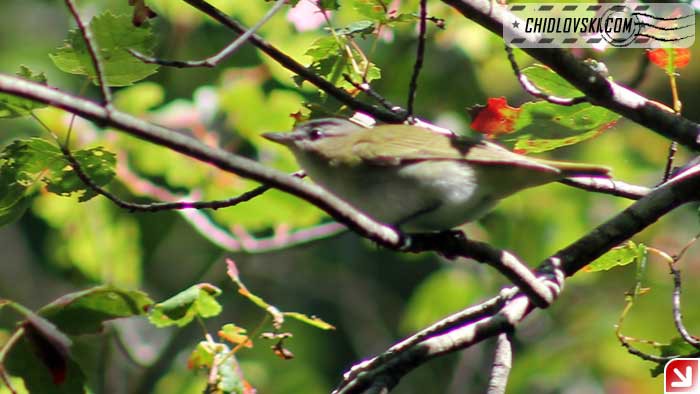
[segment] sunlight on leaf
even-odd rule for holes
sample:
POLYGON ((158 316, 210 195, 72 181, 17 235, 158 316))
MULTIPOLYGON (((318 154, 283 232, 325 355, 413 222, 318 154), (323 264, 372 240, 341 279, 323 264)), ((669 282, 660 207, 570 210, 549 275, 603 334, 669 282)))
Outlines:
MULTIPOLYGON (((107 11, 92 18, 88 26, 91 31, 99 49, 99 57, 103 65, 106 83, 110 86, 128 86, 155 73, 160 66, 144 63, 126 50, 132 49, 148 56, 152 55, 152 51, 155 41, 150 29, 147 25, 140 27, 133 27, 130 15, 115 15, 107 11)), ((73 29, 69 33, 62 47, 58 48, 56 52, 49 55, 54 64, 61 70, 68 73, 88 76, 94 84, 98 84, 92 61, 83 38, 79 30, 73 29)))
POLYGON ((222 307, 214 298, 222 293, 219 288, 207 283, 202 283, 191 287, 160 303, 155 304, 149 315, 149 321, 158 327, 164 327, 174 325, 181 327, 188 324, 196 317, 206 318, 215 316, 221 313, 222 307))

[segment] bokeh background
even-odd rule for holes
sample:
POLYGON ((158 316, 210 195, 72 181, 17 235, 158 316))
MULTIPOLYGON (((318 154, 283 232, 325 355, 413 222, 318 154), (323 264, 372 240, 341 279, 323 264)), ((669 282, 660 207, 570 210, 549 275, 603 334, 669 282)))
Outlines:
MULTIPOLYGON (((388 252, 350 233, 266 254, 227 251, 199 232, 181 213, 129 213, 98 197, 86 203, 40 191, 21 220, 0 229, 0 296, 35 309, 66 293, 105 282, 145 291, 160 301, 198 282, 211 282, 222 288, 223 315, 205 322, 211 333, 228 321, 253 330, 265 314, 239 295, 225 273, 224 257, 234 258, 248 287, 281 309, 317 315, 338 327, 336 331, 323 331, 292 321, 284 327, 295 336, 286 344, 296 357, 285 362, 274 355, 265 340, 237 354, 247 380, 262 393, 327 393, 347 368, 438 319, 496 293, 506 282, 491 270, 468 260, 448 261, 432 253, 409 255, 388 252)), ((163 123, 285 171, 297 169, 290 155, 259 137, 265 131, 290 129, 304 102, 318 102, 317 92, 307 85, 297 88, 289 73, 247 45, 215 69, 165 69, 132 87, 114 89, 119 107, 153 121, 163 123)), ((514 365, 508 393, 660 393, 663 379, 649 375, 654 365, 627 353, 614 336, 614 327, 624 307, 625 295, 635 284, 635 264, 605 272, 580 273, 568 281, 565 293, 552 308, 532 314, 516 333, 514 365)), ((446 31, 431 25, 416 107, 421 117, 458 130, 467 130, 470 120, 465 108, 485 102, 487 98, 505 96, 512 106, 533 100, 517 85, 499 38, 439 2, 430 1, 430 13, 446 20, 446 31)), ((556 183, 512 196, 480 222, 465 226, 468 235, 516 253, 533 266, 630 204, 625 199, 588 193, 556 183)), ((114 332, 76 344, 83 357, 94 357, 102 373, 89 376, 95 392, 201 393, 206 378, 187 369, 186 357, 202 336, 202 328, 156 329, 140 318, 117 323, 123 343, 146 365, 137 366, 127 360, 113 339, 114 332)), ((149 181, 177 194, 195 191, 200 199, 226 198, 256 185, 161 148, 79 121, 74 131, 74 146, 103 145, 118 153, 123 170, 110 189, 129 200, 147 201, 124 174, 149 181)), ((21 64, 45 72, 51 85, 99 100, 99 91, 79 77, 64 74, 54 67, 48 55, 61 46, 69 28, 75 27, 61 1, 3 0, 0 9, 0 73, 15 73, 21 64)), ((623 119, 595 139, 551 152, 550 157, 593 162, 611 166, 616 179, 651 187, 661 180, 669 142, 643 127, 623 119)), ((198 59, 214 53, 234 36, 179 0, 155 0, 147 2, 161 15, 151 22, 157 37, 156 53, 163 58, 198 59)), ((304 228, 328 221, 322 212, 291 196, 272 192, 250 203, 206 214, 213 224, 263 238, 286 229, 304 228)), ((398 393, 448 393, 483 392, 487 380, 494 342, 488 341, 468 350, 432 361, 409 374, 394 391, 398 393)), ((651 254, 643 285, 649 289, 630 312, 622 330, 629 336, 665 342, 676 336, 671 315, 671 277, 663 260, 651 254)), ((394 103, 405 103, 415 50, 415 24, 405 24, 386 32, 380 39, 357 40, 383 74, 372 86, 394 103)), ((686 206, 673 212, 633 239, 674 255, 699 231, 697 206, 686 206)), ((260 31, 266 39, 305 65, 311 60, 303 54, 313 41, 328 34, 322 27, 300 32, 283 10, 260 31)), ((700 310, 695 304, 700 294, 700 248, 694 246, 680 263, 684 278, 684 317, 690 330, 700 330, 700 310)), ((580 51, 576 55, 602 60, 617 82, 631 79, 644 53, 640 50, 626 49, 606 52, 580 51)), ((677 77, 685 117, 700 122, 700 76, 695 45, 691 62, 677 77)), ((261 0, 236 2, 211 1, 250 27, 271 5, 261 0)), ((639 90, 648 97, 671 106, 669 82, 662 70, 651 66, 639 90)), ((0 120, 0 144, 26 136, 48 136, 36 123, 26 120, 0 120)), ((86 17, 110 8, 114 14, 131 13, 126 0, 82 1, 81 10, 86 17)), ((71 117, 56 109, 43 109, 37 115, 62 136, 71 117)), ((336 28, 362 19, 347 0, 332 18, 336 28)), ((9 336, 16 317, 0 309, 0 340, 9 336)), ((417 1, 400 1, 401 12, 416 12, 417 1)), ((682 164, 691 156, 681 148, 676 162, 682 164)), ((524 54, 516 54, 523 65, 532 63, 524 54)))

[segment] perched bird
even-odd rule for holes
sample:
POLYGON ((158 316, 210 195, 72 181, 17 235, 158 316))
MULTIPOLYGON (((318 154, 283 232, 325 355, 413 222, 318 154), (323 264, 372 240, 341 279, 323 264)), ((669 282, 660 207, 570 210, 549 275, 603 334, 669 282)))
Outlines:
POLYGON ((404 125, 381 125, 371 128, 361 127, 345 119, 327 118, 313 120, 300 124, 291 132, 262 134, 265 138, 290 148, 300 165, 316 183, 375 219, 410 231, 437 231, 446 230, 477 219, 486 213, 500 200, 523 189, 577 176, 609 177, 609 169, 601 166, 537 159, 517 154, 489 141, 440 133, 423 127, 404 125))

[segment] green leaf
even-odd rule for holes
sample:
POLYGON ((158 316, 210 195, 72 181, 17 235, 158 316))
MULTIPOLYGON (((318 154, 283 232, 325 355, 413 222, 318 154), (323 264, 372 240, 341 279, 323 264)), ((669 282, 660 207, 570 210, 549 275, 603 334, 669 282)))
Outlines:
POLYGON ((211 370, 216 359, 217 364, 216 375, 216 383, 217 393, 228 394, 242 394, 246 393, 246 384, 243 378, 235 356, 229 355, 230 349, 225 344, 202 341, 198 345, 193 351, 188 359, 188 365, 190 369, 202 369, 211 370), (223 363, 218 360, 225 360, 223 363))
POLYGON ((312 58, 312 62, 317 62, 324 59, 337 55, 340 51, 340 47, 338 41, 332 36, 325 36, 314 41, 309 48, 304 54, 312 58))
POLYGON ((293 318, 307 324, 318 328, 324 330, 334 330, 335 328, 334 326, 326 322, 320 318, 316 316, 309 316, 305 314, 296 312, 284 312, 283 315, 289 317, 293 318))
POLYGON ((534 85, 546 94, 561 97, 576 97, 584 94, 563 78, 546 66, 538 64, 535 65, 527 67, 521 71, 523 75, 527 76, 534 85))
POLYGON ((63 331, 72 335, 77 335, 97 333, 101 331, 103 322, 113 319, 144 315, 148 306, 154 303, 146 294, 139 291, 122 289, 111 286, 100 286, 82 291, 68 294, 41 308, 37 313, 54 323, 63 331))
MULTIPOLYGON (((693 346, 680 337, 674 337, 669 344, 654 345, 659 351, 661 357, 698 357, 698 349, 693 346)), ((653 378, 663 373, 666 362, 661 362, 655 367, 651 369, 651 374, 653 378)))
MULTIPOLYGON (((127 49, 132 49, 148 56, 152 55, 152 50, 154 43, 154 37, 148 24, 138 27, 133 26, 130 15, 115 15, 107 11, 92 18, 88 26, 99 49, 99 59, 103 65, 106 84, 110 86, 126 86, 145 78, 157 71, 158 65, 144 63, 129 53, 127 49)), ((78 29, 72 29, 61 47, 55 52, 49 55, 54 64, 61 70, 68 73, 87 76, 97 85, 98 83, 92 61, 81 33, 78 29)))
POLYGON ((638 260, 641 249, 646 250, 646 246, 642 244, 638 245, 631 241, 629 241, 623 246, 617 247, 612 249, 588 265, 585 269, 586 272, 595 272, 609 270, 613 268, 627 265, 638 260))
MULTIPOLYGON (((314 72, 340 87, 348 89, 354 89, 354 86, 343 78, 343 74, 348 74, 352 80, 359 82, 364 80, 368 82, 381 78, 381 71, 374 63, 365 64, 362 55, 352 46, 347 45, 348 36, 342 35, 339 36, 329 36, 318 39, 311 46, 304 54, 312 58, 312 62, 309 68, 314 72), (349 48, 350 56, 344 48, 349 48)), ((303 80, 299 77, 295 78, 296 83, 300 85, 303 80)))
POLYGON ((408 23, 413 23, 419 21, 420 19, 418 15, 413 13, 402 13, 392 17, 390 17, 386 23, 388 27, 394 27, 399 24, 408 23))
POLYGON ((154 305, 149 316, 150 322, 158 327, 164 327, 174 325, 181 327, 189 323, 197 316, 202 318, 206 318, 218 315, 222 310, 221 306, 215 299, 222 291, 211 284, 203 283, 193 286, 162 302, 154 305))
POLYGON ((356 21, 345 27, 335 29, 335 34, 342 35, 353 36, 354 34, 358 34, 364 38, 365 36, 374 33, 374 22, 367 20, 363 20, 361 21, 356 21))
MULTIPOLYGON (((5 180, 15 180, 6 184, 11 186, 5 190, 0 189, 4 193, 0 197, 0 201, 16 201, 21 187, 25 189, 31 187, 39 180, 45 183, 48 191, 63 196, 69 196, 75 193, 79 193, 81 201, 87 201, 97 194, 86 186, 73 170, 71 166, 58 147, 43 139, 37 138, 32 138, 25 140, 15 140, 0 153, 1 172, 0 179, 5 180)), ((114 176, 114 169, 117 156, 101 147, 77 151, 73 154, 83 170, 95 184, 102 186, 111 181, 114 176)))
POLYGON ((370 20, 383 23, 387 20, 387 11, 385 3, 381 0, 355 0, 353 3, 353 7, 363 16, 369 18, 370 20))
MULTIPOLYGON (((25 116, 31 113, 34 109, 46 107, 48 105, 5 93, 0 93, 0 118, 9 118, 25 116)), ((36 73, 25 66, 20 66, 20 71, 15 74, 24 79, 46 85, 47 80, 43 72, 41 73, 36 73)))
POLYGON ((228 323, 221 327, 217 334, 221 338, 225 340, 238 346, 238 345, 243 344, 243 346, 250 348, 254 345, 251 340, 247 334, 247 330, 232 323, 228 323))
POLYGON ((15 173, 6 167, 0 165, 0 226, 4 226, 13 222, 21 217, 29 206, 31 199, 24 195, 26 188, 15 181, 15 173))
POLYGON ((594 106, 588 103, 583 103, 572 106, 562 106, 543 101, 524 103, 514 126, 515 132, 503 135, 503 141, 513 144, 515 150, 524 153, 538 153, 582 142, 598 135, 611 126, 621 117, 617 114, 601 107, 594 106))
POLYGON ((208 342, 209 341, 201 341, 190 354, 188 358, 188 368, 193 369, 205 368, 208 369, 213 365, 214 359, 214 355, 216 351, 215 347, 225 346, 221 344, 208 342))

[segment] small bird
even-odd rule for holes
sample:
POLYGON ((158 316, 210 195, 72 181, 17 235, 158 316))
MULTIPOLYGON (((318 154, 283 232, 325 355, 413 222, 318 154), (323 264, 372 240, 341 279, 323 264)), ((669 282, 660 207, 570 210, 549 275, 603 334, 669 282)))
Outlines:
POLYGON ((601 166, 536 159, 515 153, 489 141, 441 133, 419 126, 391 124, 365 128, 341 118, 323 118, 309 121, 298 125, 292 132, 264 133, 265 138, 288 147, 311 179, 327 190, 379 221, 397 226, 406 231, 443 231, 480 218, 502 199, 523 189, 577 176, 609 177, 609 169, 601 166))

